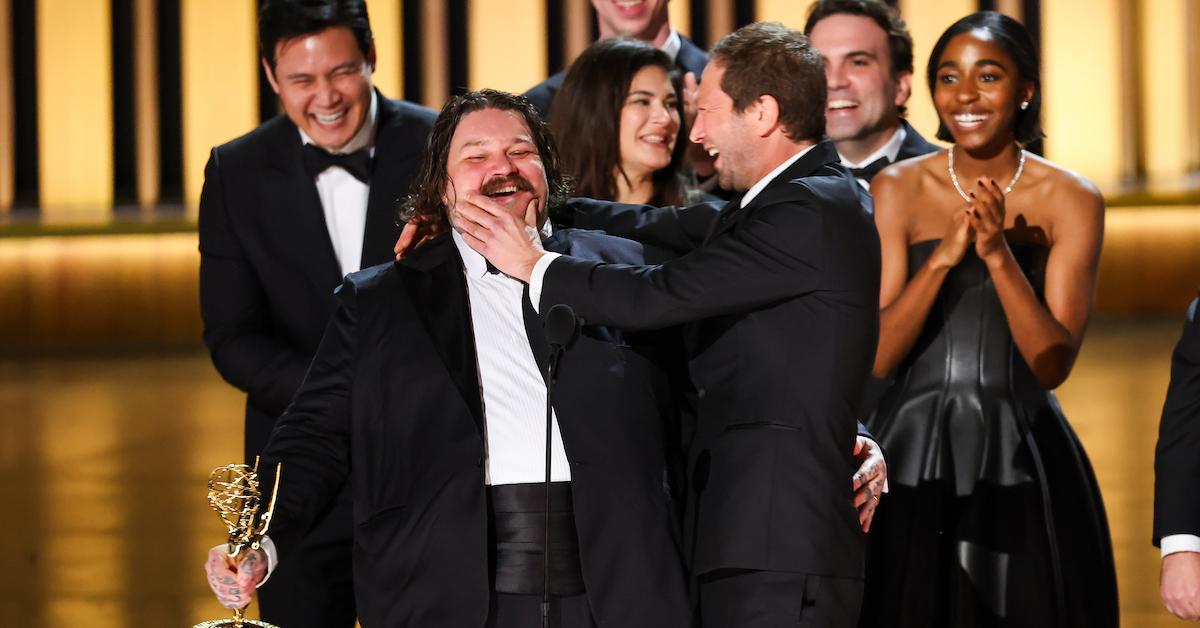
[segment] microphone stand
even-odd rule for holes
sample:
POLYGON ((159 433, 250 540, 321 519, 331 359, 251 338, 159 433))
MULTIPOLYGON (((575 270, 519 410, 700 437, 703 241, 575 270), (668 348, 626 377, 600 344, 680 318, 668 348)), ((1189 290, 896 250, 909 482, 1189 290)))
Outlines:
POLYGON ((550 589, 551 513, 551 477, 552 457, 551 453, 552 441, 553 409, 552 402, 558 364, 563 352, 563 347, 559 345, 552 345, 550 358, 547 370, 547 396, 545 430, 545 464, 544 471, 545 501, 544 522, 545 526, 544 537, 544 571, 543 596, 541 605, 542 619, 542 628, 550 628, 550 604, 549 593, 550 589))

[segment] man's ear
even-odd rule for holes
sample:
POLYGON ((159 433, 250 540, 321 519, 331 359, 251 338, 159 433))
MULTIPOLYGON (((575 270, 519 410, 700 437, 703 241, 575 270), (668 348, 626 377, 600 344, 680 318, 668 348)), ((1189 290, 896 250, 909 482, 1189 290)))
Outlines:
POLYGON ((280 92, 280 90, 273 71, 266 58, 262 57, 260 59, 263 70, 273 91, 277 96, 280 92))
POLYGON ((895 90, 896 88, 894 105, 898 108, 904 106, 912 93, 912 73, 906 71, 898 74, 895 78, 896 83, 895 90))
POLYGON ((780 118, 780 107, 778 101, 772 96, 768 94, 763 94, 752 104, 750 108, 754 114, 752 119, 755 125, 755 129, 761 138, 768 135, 778 127, 780 118))

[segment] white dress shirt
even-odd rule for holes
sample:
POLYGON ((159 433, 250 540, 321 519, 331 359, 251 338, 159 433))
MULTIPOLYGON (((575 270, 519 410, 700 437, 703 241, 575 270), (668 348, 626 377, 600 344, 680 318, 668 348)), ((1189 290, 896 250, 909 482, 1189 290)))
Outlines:
POLYGON ((674 28, 670 28, 668 36, 660 48, 664 52, 668 55, 674 63, 682 46, 681 36, 674 28))
POLYGON ((1180 552, 1200 552, 1200 536, 1189 534, 1175 534, 1162 537, 1160 541, 1161 552, 1161 556, 1165 558, 1169 554, 1180 552))
MULTIPOLYGON (((329 236, 343 276, 361 269, 362 250, 366 219, 369 185, 360 181, 341 167, 332 166, 319 174, 314 180, 320 200, 329 236)), ((336 153, 347 154, 367 147, 372 157, 375 151, 374 144, 376 134, 378 109, 377 94, 372 93, 367 120, 351 140, 336 153)), ((316 144, 304 131, 299 130, 303 144, 316 144)))
MULTIPOLYGON (((900 124, 889 140, 879 149, 861 161, 856 163, 850 161, 839 153, 843 165, 850 169, 857 169, 864 168, 879 159, 885 157, 891 162, 895 162, 902 145, 907 135, 905 128, 900 124)), ((869 190, 869 182, 861 178, 856 178, 860 185, 869 190)))
MULTIPOLYGON (((455 230, 452 236, 462 258, 467 283, 479 376, 487 446, 485 457, 486 482, 491 485, 544 482, 546 385, 531 349, 524 320, 522 300, 525 284, 504 274, 487 272, 485 259, 465 243, 455 230)), ((569 481, 571 476, 556 417, 553 417, 551 481, 569 481)), ((548 235, 548 221, 543 236, 548 235)))

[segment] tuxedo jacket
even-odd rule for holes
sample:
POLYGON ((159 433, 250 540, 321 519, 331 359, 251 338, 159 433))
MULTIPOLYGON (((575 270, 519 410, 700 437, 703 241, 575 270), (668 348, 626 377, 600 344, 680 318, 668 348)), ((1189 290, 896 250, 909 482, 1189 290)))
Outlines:
MULTIPOLYGON (((350 274, 338 292, 338 305, 300 392, 278 423, 263 458, 267 469, 282 461, 282 476, 271 534, 283 562, 321 503, 349 477, 354 509, 354 578, 359 614, 364 626, 482 626, 488 613, 490 586, 488 511, 484 470, 485 438, 474 340, 461 258, 450 236, 442 236, 402 260, 350 274)), ((554 396, 556 413, 569 463, 584 582, 593 615, 601 628, 689 626, 684 567, 672 513, 659 415, 659 373, 654 364, 610 330, 587 325, 562 358, 554 396)), ((588 259, 640 262, 640 245, 594 232, 559 230, 545 246, 588 259)), ((523 301, 531 351, 544 370, 548 354, 539 317, 526 297, 523 301)))
MULTIPOLYGON (((302 162, 302 144, 298 130, 286 116, 276 116, 248 134, 213 149, 206 167, 199 212, 200 296, 205 341, 217 370, 225 380, 247 393, 245 447, 248 461, 261 451, 275 422, 299 387, 335 306, 333 294, 342 277, 313 178, 307 174, 302 162)), ((379 95, 377 132, 362 251, 362 268, 394 258, 393 247, 399 234, 395 212, 418 168, 435 115, 432 111, 406 102, 389 100, 379 95)))
POLYGON ((1197 302, 1193 301, 1188 312, 1188 318, 1172 356, 1170 382, 1162 413, 1156 450, 1153 538, 1154 545, 1159 545, 1162 537, 1175 534, 1188 534, 1200 536, 1200 501, 1195 487, 1200 478, 1200 322, 1196 315, 1197 302))
MULTIPOLYGON (((694 576, 719 568, 779 570, 837 577, 862 578, 864 540, 849 491, 857 403, 873 361, 878 334, 879 242, 862 189, 845 169, 831 143, 823 141, 794 163, 742 209, 736 199, 723 208, 704 241, 690 253, 658 266, 633 268, 565 257, 551 262, 544 276, 541 304, 567 303, 591 323, 646 330, 685 322, 690 372, 698 397, 697 423, 689 454, 688 512, 685 527, 694 576)), ((636 232, 662 229, 664 242, 673 238, 684 244, 704 212, 610 206, 614 221, 636 232)))
MULTIPOLYGON (((537 109, 544 119, 548 119, 553 100, 557 92, 561 87, 567 71, 564 69, 550 77, 541 83, 529 89, 524 95, 537 109)), ((708 62, 709 57, 707 53, 687 38, 680 34, 681 46, 675 60, 676 65, 682 73, 693 72, 699 80, 708 62)))

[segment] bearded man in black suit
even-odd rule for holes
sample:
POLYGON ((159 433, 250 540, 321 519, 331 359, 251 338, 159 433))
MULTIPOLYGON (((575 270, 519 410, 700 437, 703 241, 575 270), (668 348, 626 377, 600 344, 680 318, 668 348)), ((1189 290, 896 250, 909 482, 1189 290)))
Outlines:
MULTIPOLYGON (((244 447, 247 462, 261 453, 276 422, 301 384, 336 302, 332 293, 346 273, 389 260, 396 235, 395 207, 416 172, 435 113, 407 102, 389 100, 371 86, 376 50, 363 0, 268 0, 262 4, 258 20, 263 68, 285 112, 245 135, 213 149, 206 169, 199 216, 201 307, 205 342, 222 377, 247 394, 244 447)), ((351 578, 351 511, 348 492, 331 494, 297 558, 279 569, 261 591, 262 613, 265 620, 292 628, 352 628, 356 616, 351 578)))
MULTIPOLYGON (((301 532, 348 477, 353 495, 355 591, 363 626, 529 627, 539 621, 542 592, 546 369, 550 356, 525 284, 495 271, 456 234, 440 235, 403 260, 349 274, 338 293, 338 305, 299 394, 279 421, 262 459, 265 466, 284 465, 268 551, 251 551, 236 568, 225 565, 223 547, 214 548, 206 567, 214 591, 226 606, 243 606, 271 566, 302 557, 301 532)), ((637 339, 587 323, 561 359, 554 386, 550 624, 567 628, 688 627, 691 621, 671 495, 661 413, 671 404, 664 376, 637 339)), ((464 196, 484 196, 515 218, 548 249, 600 262, 641 263, 641 245, 595 232, 550 229, 546 207, 564 201, 567 191, 549 132, 530 104, 519 96, 487 90, 452 98, 439 117, 407 208, 417 217, 445 222, 445 208, 464 196)))
MULTIPOLYGON (((715 627, 805 625, 847 628, 856 624, 862 597, 865 539, 846 488, 859 398, 872 364, 877 341, 880 252, 865 192, 845 168, 825 135, 825 77, 822 59, 803 34, 778 24, 760 23, 742 28, 718 42, 701 88, 691 138, 713 155, 722 186, 747 192, 726 205, 694 251, 658 266, 632 267, 549 254, 491 199, 477 195, 460 198, 451 215, 464 240, 508 275, 529 281, 531 300, 541 308, 565 302, 590 322, 631 329, 653 329, 685 322, 692 378, 699 398, 696 432, 689 451, 686 545, 697 586, 702 625, 715 627)), ((626 205, 632 223, 671 223, 683 232, 679 210, 652 212, 626 205)))

